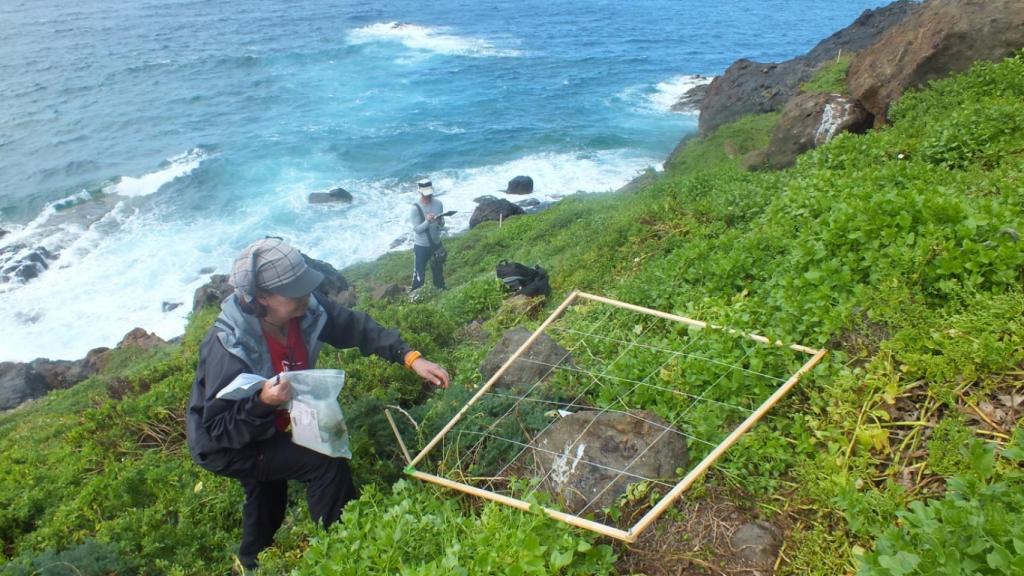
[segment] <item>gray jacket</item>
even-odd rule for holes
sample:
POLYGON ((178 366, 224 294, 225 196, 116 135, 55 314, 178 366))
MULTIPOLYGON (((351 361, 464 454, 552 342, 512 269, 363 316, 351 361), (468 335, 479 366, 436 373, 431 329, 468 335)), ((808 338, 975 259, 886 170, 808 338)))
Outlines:
POLYGON ((435 197, 430 200, 429 204, 425 205, 417 201, 413 205, 409 214, 409 220, 413 227, 415 245, 424 246, 436 245, 441 243, 441 233, 444 228, 444 218, 440 217, 429 223, 425 218, 426 214, 441 215, 444 211, 443 204, 435 197))
MULTIPOLYGON (((274 434, 275 408, 261 402, 256 393, 243 400, 225 400, 216 398, 216 393, 242 373, 253 373, 269 378, 275 374, 258 318, 242 312, 233 294, 223 301, 221 313, 203 341, 187 413, 187 438, 192 457, 201 466, 214 472, 223 471, 239 451, 255 450, 254 442, 266 439, 274 434)), ((358 347, 363 355, 375 354, 393 362, 400 363, 411 348, 403 342, 397 331, 385 329, 365 313, 349 310, 314 292, 306 313, 300 320, 301 332, 308 351, 309 368, 315 367, 319 353, 324 343, 340 348, 358 347)))

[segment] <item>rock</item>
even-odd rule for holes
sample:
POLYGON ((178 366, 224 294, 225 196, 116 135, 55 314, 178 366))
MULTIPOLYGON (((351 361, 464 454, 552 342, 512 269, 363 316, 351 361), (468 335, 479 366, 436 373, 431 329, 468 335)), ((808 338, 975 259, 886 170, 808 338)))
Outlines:
POLYGON ((84 362, 94 372, 102 372, 106 367, 109 356, 110 348, 104 347, 97 347, 87 352, 84 362))
POLYGON ((172 311, 184 304, 180 302, 175 302, 163 301, 161 304, 161 309, 164 313, 172 311))
POLYGON ((754 565, 755 569, 766 570, 769 574, 774 567, 782 543, 782 539, 777 529, 771 524, 761 521, 755 521, 740 526, 734 531, 729 541, 731 547, 742 560, 754 565))
POLYGON ((122 349, 128 347, 137 347, 144 350, 148 350, 167 345, 166 341, 155 334, 147 331, 143 328, 137 327, 126 333, 116 348, 122 349))
POLYGON ((386 300, 393 300, 401 295, 406 291, 403 287, 394 283, 378 286, 371 292, 371 299, 375 301, 386 300))
POLYGON ((24 283, 37 277, 43 272, 48 269, 51 261, 55 260, 58 256, 43 246, 31 247, 18 243, 0 249, 0 282, 19 282, 24 283))
POLYGON ((350 203, 353 199, 352 194, 343 188, 339 187, 331 190, 325 193, 315 192, 310 194, 308 198, 309 203, 313 204, 334 203, 350 203))
POLYGON ((48 390, 45 378, 34 369, 30 364, 10 362, 0 362, 0 410, 8 410, 16 407, 27 401, 40 397, 46 394, 48 390))
POLYGON ((303 254, 303 256, 308 266, 321 273, 325 278, 318 287, 317 290, 329 298, 336 301, 345 292, 350 289, 349 283, 338 270, 328 263, 320 260, 315 259, 303 254))
POLYGON ((886 123, 889 108, 906 90, 966 69, 978 60, 998 60, 1011 55, 1024 45, 1024 3, 1019 0, 932 0, 921 5, 921 9, 901 23, 887 31, 874 45, 857 55, 849 67, 847 82, 851 92, 876 118, 876 126, 886 123))
POLYGON ((532 193, 534 188, 534 183, 532 177, 528 176, 520 175, 514 177, 509 181, 505 190, 503 191, 507 194, 523 195, 532 193))
POLYGON ((192 313, 197 313, 207 306, 219 306, 223 300, 233 293, 233 289, 228 282, 228 276, 223 274, 214 274, 210 279, 208 283, 198 288, 194 294, 192 313))
MULTIPOLYGON (((347 301, 355 295, 346 294, 350 287, 343 275, 327 262, 315 259, 303 254, 305 260, 308 266, 320 272, 325 278, 316 289, 326 296, 336 301, 347 301)), ((208 283, 197 289, 194 294, 192 313, 200 311, 204 307, 214 305, 219 306, 222 301, 234 292, 234 288, 228 283, 228 275, 216 274, 211 277, 208 283)))
MULTIPOLYGON (((839 133, 848 131, 862 134, 871 127, 873 118, 857 101, 842 95, 816 92, 799 94, 787 102, 770 142, 761 158, 764 168, 779 169, 792 166, 799 154, 822 145, 829 141, 839 133)), ((744 165, 751 161, 749 157, 744 160, 744 165)))
POLYGON ((198 274, 202 275, 211 274, 216 271, 214 267, 202 267, 198 272, 198 274))
POLYGON ((352 308, 356 306, 358 299, 355 289, 352 287, 347 288, 349 289, 336 293, 333 300, 338 304, 348 308, 352 308))
POLYGON ((582 411, 557 419, 534 440, 533 458, 546 489, 561 500, 572 513, 595 512, 613 504, 617 498, 625 493, 629 484, 648 478, 661 479, 675 479, 677 469, 688 467, 688 452, 684 436, 670 427, 668 423, 654 413, 645 411, 615 412, 582 411))
POLYGON ((670 107, 670 111, 678 113, 688 113, 698 111, 708 91, 708 84, 702 84, 689 89, 681 96, 677 102, 670 107))
POLYGON ((745 59, 739 60, 729 67, 724 74, 715 78, 709 85, 700 110, 699 131, 702 136, 710 134, 720 126, 750 114, 770 112, 780 109, 789 98, 796 94, 800 84, 808 80, 823 63, 835 59, 840 52, 847 54, 862 50, 873 44, 887 30, 899 23, 916 10, 918 4, 910 0, 900 0, 882 8, 865 11, 849 26, 826 38, 805 55, 777 64, 756 62, 745 59))
POLYGON ((471 342, 479 345, 487 342, 489 335, 481 322, 477 320, 473 320, 456 331, 455 336, 456 340, 460 342, 471 342))
POLYGON ((483 196, 475 199, 478 204, 473 213, 470 220, 469 227, 472 228, 485 221, 499 221, 513 217, 511 216, 526 214, 523 208, 512 203, 507 200, 496 198, 492 196, 483 196))
MULTIPOLYGON (((493 386, 500 388, 507 388, 523 386, 530 386, 547 377, 559 366, 572 366, 572 359, 569 353, 546 334, 541 334, 524 353, 517 359, 493 386)), ((507 331, 481 365, 479 369, 485 380, 489 380, 533 333, 522 327, 516 327, 507 331)))
POLYGON ((0 238, 2 238, 8 234, 9 234, 9 231, 2 229, 0 229, 0 238))
POLYGON ((660 179, 661 173, 649 167, 642 172, 616 191, 618 193, 629 194, 633 194, 645 189, 660 179))
POLYGON ((35 360, 31 364, 32 368, 43 377, 46 383, 47 390, 66 389, 84 380, 96 372, 96 365, 88 359, 82 359, 77 361, 55 360, 49 360, 44 358, 35 360))
POLYGON ((405 234, 401 236, 394 239, 389 245, 389 249, 394 249, 399 247, 411 241, 409 234, 405 234))

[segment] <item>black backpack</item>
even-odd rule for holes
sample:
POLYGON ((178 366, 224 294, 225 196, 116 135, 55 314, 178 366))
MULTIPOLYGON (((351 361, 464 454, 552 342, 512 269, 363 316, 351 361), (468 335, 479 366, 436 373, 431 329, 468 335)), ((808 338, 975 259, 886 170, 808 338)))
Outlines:
POLYGON ((496 275, 503 283, 506 289, 512 293, 525 295, 530 297, 550 294, 550 289, 547 271, 538 265, 531 268, 519 263, 502 260, 496 265, 496 275))

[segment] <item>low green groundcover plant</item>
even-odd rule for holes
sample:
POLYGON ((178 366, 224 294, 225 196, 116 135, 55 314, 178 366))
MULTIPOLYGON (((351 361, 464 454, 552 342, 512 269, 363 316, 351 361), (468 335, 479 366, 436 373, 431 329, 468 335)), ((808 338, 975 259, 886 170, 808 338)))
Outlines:
POLYGON ((463 510, 462 503, 451 495, 421 484, 399 481, 390 494, 371 487, 358 500, 347 507, 341 522, 313 540, 295 572, 296 576, 363 576, 399 574, 403 576, 465 576, 590 575, 613 574, 614 553, 608 544, 595 545, 591 534, 576 534, 539 513, 526 513, 492 503, 484 504, 478 513, 463 510))

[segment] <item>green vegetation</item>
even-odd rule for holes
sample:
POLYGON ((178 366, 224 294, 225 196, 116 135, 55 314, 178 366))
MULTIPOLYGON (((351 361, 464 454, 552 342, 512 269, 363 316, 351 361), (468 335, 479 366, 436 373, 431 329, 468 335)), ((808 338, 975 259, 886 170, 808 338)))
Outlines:
MULTIPOLYGON (((762 145, 777 119, 772 115, 745 119, 685 148, 660 181, 633 195, 574 195, 538 215, 483 225, 449 243, 449 290, 412 302, 371 302, 365 296, 374 283, 406 280, 409 254, 392 254, 344 271, 364 297, 359 305, 450 369, 455 381, 447 392, 427 392, 409 371, 350 351, 324 351, 322 367, 345 367, 350 381, 342 397, 363 495, 328 532, 311 525, 299 491, 274 547, 263 558, 264 574, 614 574, 616 558, 632 553, 623 546, 550 522, 541 516, 501 508, 400 478, 400 456, 381 409, 390 403, 404 406, 421 424, 421 436, 406 441, 421 446, 473 392, 480 362, 506 327, 539 321, 503 299, 492 269, 500 257, 541 264, 551 272, 553 294, 547 312, 572 289, 582 289, 650 307, 833 350, 824 362, 744 440, 731 449, 703 482, 770 520, 777 517, 789 525, 782 574, 1019 574, 1024 552, 1021 410, 1018 404, 1024 355, 1024 249, 1024 53, 999 64, 986 64, 907 96, 892 110, 893 126, 864 136, 842 135, 781 173, 744 173, 737 159, 762 145), (477 319, 488 333, 483 344, 468 336, 466 325, 477 319)), ((77 386, 0 416, 0 574, 210 574, 226 572, 239 535, 241 489, 192 465, 183 443, 183 415, 200 340, 216 314, 209 309, 193 319, 181 344, 168 354, 132 358, 77 386)), ((655 410, 668 415, 679 408, 655 398, 655 410)), ((745 391, 726 387, 731 400, 745 391)))
POLYGON ((849 67, 852 60, 852 56, 845 56, 824 64, 817 70, 811 79, 800 86, 801 90, 805 92, 815 92, 846 93, 847 89, 846 84, 846 78, 849 67))

